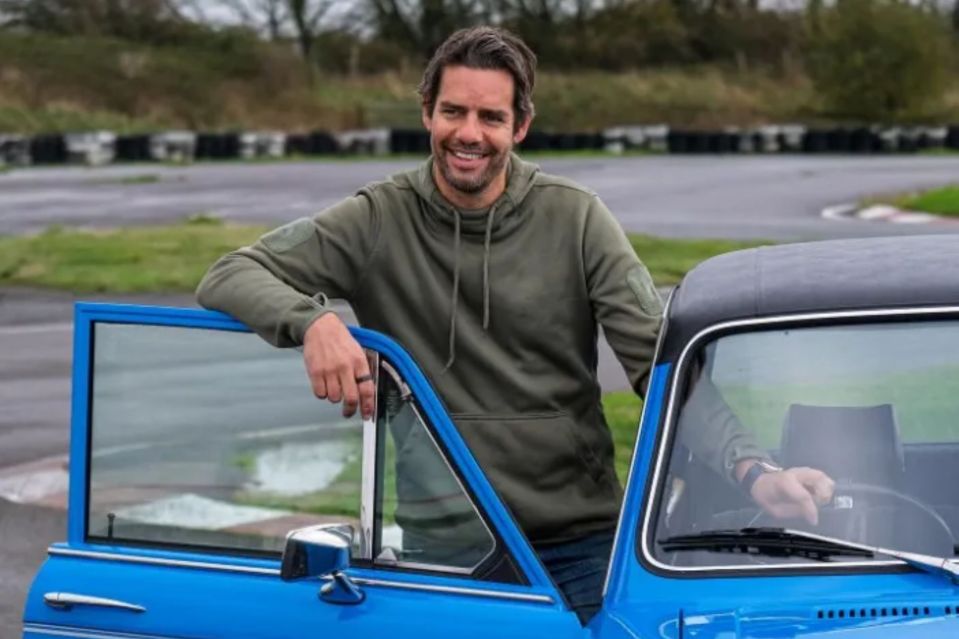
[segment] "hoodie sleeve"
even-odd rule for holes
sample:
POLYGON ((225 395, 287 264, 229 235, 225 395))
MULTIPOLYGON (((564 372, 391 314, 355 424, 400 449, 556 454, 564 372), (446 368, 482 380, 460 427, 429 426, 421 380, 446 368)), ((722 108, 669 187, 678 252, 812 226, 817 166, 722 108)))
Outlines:
POLYGON ((644 396, 662 318, 663 307, 661 299, 646 268, 638 258, 619 224, 598 197, 593 196, 584 230, 583 253, 586 281, 594 314, 607 340, 627 374, 631 384, 638 394, 644 396))
MULTIPOLYGON (((595 315, 637 393, 644 397, 663 314, 662 301, 645 266, 641 263, 617 221, 599 199, 595 198, 587 221, 584 248, 587 284, 595 315)), ((687 434, 683 443, 719 475, 734 483, 733 470, 737 461, 744 459, 768 459, 768 454, 758 446, 752 433, 743 427, 711 380, 706 377, 697 386, 690 403, 684 409, 684 419, 694 425, 685 424, 680 431, 687 434)))
POLYGON ((219 259, 207 272, 197 290, 197 301, 206 308, 222 311, 240 320, 273 345, 287 347, 302 344, 304 334, 313 321, 331 310, 327 297, 350 299, 360 282, 376 242, 379 227, 368 197, 360 193, 310 218, 302 218, 266 233, 251 246, 236 250, 219 259))

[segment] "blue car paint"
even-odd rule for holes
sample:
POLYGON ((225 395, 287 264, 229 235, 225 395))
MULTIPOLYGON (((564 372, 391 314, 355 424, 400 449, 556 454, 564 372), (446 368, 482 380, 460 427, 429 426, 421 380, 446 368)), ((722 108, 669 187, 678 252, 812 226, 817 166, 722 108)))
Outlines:
POLYGON ((154 324, 241 331, 248 330, 224 314, 188 309, 164 309, 124 305, 78 304, 76 318, 68 539, 54 551, 95 551, 126 559, 119 561, 53 555, 39 571, 27 601, 24 637, 205 637, 257 638, 391 635, 397 637, 574 637, 668 639, 736 637, 749 638, 824 637, 870 639, 959 636, 959 589, 940 578, 898 567, 869 573, 696 576, 661 575, 644 566, 637 551, 640 516, 649 497, 646 478, 651 474, 670 370, 667 363, 654 368, 632 465, 603 609, 586 628, 580 628, 560 598, 522 534, 493 491, 419 368, 395 342, 370 331, 353 329, 360 342, 385 354, 410 384, 450 455, 532 585, 524 587, 377 569, 350 569, 352 577, 390 581, 395 585, 364 585, 368 600, 357 607, 333 606, 316 598, 321 581, 281 582, 276 560, 93 544, 84 541, 86 493, 76 488, 86 486, 91 325, 95 322, 154 324), (43 604, 44 592, 77 591, 91 595, 149 602, 149 613, 141 614, 78 607, 64 613, 43 604), (548 595, 553 603, 506 600, 468 594, 425 592, 405 588, 401 585, 476 588, 501 593, 548 595), (858 613, 875 609, 906 609, 907 615, 876 617, 858 613), (141 562, 158 559, 194 563, 176 568, 141 562), (185 586, 196 595, 185 596, 185 586))

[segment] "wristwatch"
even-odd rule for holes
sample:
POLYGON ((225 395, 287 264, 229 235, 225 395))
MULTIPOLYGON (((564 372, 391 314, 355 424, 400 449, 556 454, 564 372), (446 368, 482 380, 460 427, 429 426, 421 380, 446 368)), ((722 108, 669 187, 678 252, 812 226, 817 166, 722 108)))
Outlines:
POLYGON ((758 459, 745 473, 740 482, 740 487, 747 495, 751 496, 751 489, 758 478, 762 475, 768 473, 780 472, 784 469, 766 460, 758 459))

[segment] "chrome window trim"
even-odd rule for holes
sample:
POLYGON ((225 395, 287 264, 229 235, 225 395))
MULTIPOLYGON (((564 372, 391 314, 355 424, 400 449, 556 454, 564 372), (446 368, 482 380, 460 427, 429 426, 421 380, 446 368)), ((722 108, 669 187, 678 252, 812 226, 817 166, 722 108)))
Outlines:
MULTIPOLYGON (((664 305, 661 325, 650 367, 650 381, 664 344, 668 325, 669 310, 679 286, 673 286, 664 305)), ((625 519, 625 508, 621 505, 609 558, 607 565, 602 592, 602 599, 607 597, 612 568, 612 563, 620 543, 625 519)), ((642 433, 642 426, 646 418, 648 405, 648 385, 643 400, 643 405, 637 426, 632 455, 630 459, 630 468, 635 462, 639 449, 639 445, 642 433)), ((627 480, 623 495, 629 495, 632 484, 635 480, 632 472, 627 474, 627 480)))
MULTIPOLYGON (((824 570, 823 564, 794 564, 784 563, 749 565, 720 565, 704 567, 677 567, 662 563, 654 557, 648 545, 653 508, 654 496, 659 494, 663 475, 664 459, 675 424, 674 413, 676 409, 678 383, 686 369, 688 359, 692 351, 713 334, 733 329, 782 325, 833 319, 875 319, 938 315, 959 315, 959 306, 919 307, 869 309, 861 310, 777 315, 768 317, 722 322, 703 329, 687 342, 670 376, 670 394, 665 417, 665 428, 657 450, 653 478, 644 508, 640 540, 640 546, 644 560, 665 573, 742 572, 797 570, 824 570)), ((905 566, 905 562, 898 560, 865 562, 830 562, 825 568, 829 570, 852 568, 867 568, 905 566)))
MULTIPOLYGON (((186 560, 181 560, 112 553, 107 552, 49 547, 48 554, 52 556, 62 556, 170 567, 200 569, 245 574, 274 576, 279 578, 280 569, 243 566, 186 560)), ((415 583, 375 578, 351 577, 352 581, 360 585, 441 593, 467 595, 488 598, 548 604, 554 604, 553 596, 545 594, 499 591, 465 587, 415 583)))
MULTIPOLYGON (((369 419, 363 419, 362 426, 361 477, 359 550, 359 558, 365 560, 372 560, 374 541, 373 537, 376 479, 376 455, 378 440, 378 392, 374 389, 374 401, 373 417, 369 419)), ((378 352, 367 350, 366 355, 373 380, 374 388, 379 389, 379 370, 381 358, 378 352)))
POLYGON ((49 547, 48 556, 61 556, 140 564, 208 570, 279 577, 280 573, 279 568, 272 568, 236 565, 189 560, 172 559, 86 550, 81 550, 53 547, 49 547))
POLYGON ((119 632, 103 631, 73 626, 66 626, 46 624, 23 623, 23 633, 30 632, 45 636, 67 637, 71 639, 168 639, 168 635, 152 635, 119 632))

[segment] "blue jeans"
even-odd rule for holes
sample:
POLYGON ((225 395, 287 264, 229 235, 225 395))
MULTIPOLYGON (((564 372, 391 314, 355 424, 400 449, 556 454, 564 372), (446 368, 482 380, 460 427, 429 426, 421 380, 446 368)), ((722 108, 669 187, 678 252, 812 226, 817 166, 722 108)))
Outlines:
POLYGON ((613 530, 601 533, 594 534, 573 541, 536 547, 536 551, 544 565, 556 584, 565 596, 570 607, 575 611, 584 626, 600 609, 602 602, 602 592, 611 552, 614 535, 613 530))

